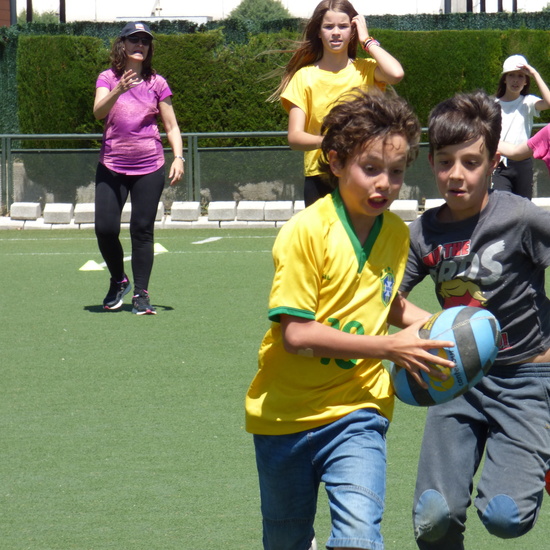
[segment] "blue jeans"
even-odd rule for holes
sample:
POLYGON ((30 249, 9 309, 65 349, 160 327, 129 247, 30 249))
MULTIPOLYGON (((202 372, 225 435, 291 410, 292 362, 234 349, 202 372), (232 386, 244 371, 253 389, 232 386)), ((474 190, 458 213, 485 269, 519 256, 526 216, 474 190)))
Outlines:
POLYGON ((474 502, 481 520, 490 533, 502 539, 520 537, 532 528, 538 516, 544 493, 545 475, 550 466, 550 364, 517 364, 510 367, 492 368, 476 387, 452 401, 429 408, 419 463, 413 510, 414 529, 418 547, 422 550, 463 550, 466 513, 471 500, 474 476, 485 453, 485 461, 477 488, 477 495, 474 502))
POLYGON ((312 430, 286 435, 254 435, 257 465, 259 476, 263 522, 263 542, 265 550, 308 550, 314 535, 313 526, 317 503, 319 485, 323 481, 328 495, 332 524, 331 534, 327 544, 328 548, 341 547, 376 550, 384 550, 380 527, 384 507, 386 478, 386 444, 385 437, 389 424, 388 420, 372 409, 360 409, 330 424, 312 430))

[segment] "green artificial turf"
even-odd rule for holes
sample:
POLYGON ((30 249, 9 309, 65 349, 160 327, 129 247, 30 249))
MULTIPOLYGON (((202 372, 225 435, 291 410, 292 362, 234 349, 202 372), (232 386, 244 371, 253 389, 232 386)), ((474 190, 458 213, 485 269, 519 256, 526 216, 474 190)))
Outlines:
MULTIPOLYGON (((108 286, 108 271, 80 271, 88 261, 102 262, 92 231, 34 231, 0 232, 0 278, 4 289, 0 313, 0 549, 5 550, 172 550, 247 550, 261 548, 261 523, 252 438, 244 430, 243 397, 256 369, 256 351, 267 326, 267 301, 272 275, 271 249, 275 230, 157 230, 156 241, 168 251, 157 255, 149 292, 159 313, 155 316, 132 316, 129 295, 121 312, 104 312, 101 305, 108 286)), ((388 439, 388 487, 387 510, 383 526, 387 550, 415 549, 411 531, 410 508, 425 410, 398 404, 388 439)), ((486 534, 474 512, 469 515, 468 550, 518 549, 546 550, 550 536, 550 512, 548 497, 534 532, 516 541, 501 541, 486 534)), ((321 492, 317 526, 320 543, 325 543, 329 526, 325 495, 321 492)), ((433 311, 438 309, 427 284, 410 296, 433 311)), ((127 231, 123 241, 129 255, 127 231)))

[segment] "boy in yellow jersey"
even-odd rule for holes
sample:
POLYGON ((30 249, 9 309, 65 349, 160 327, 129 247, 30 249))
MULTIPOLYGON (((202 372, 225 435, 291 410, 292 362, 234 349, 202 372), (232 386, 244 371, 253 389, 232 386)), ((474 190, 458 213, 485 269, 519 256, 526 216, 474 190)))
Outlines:
POLYGON ((429 313, 396 295, 407 260, 409 242, 407 226, 395 215, 387 210, 402 186, 405 169, 417 154, 420 131, 418 120, 404 99, 358 92, 333 108, 323 123, 323 168, 335 181, 337 189, 297 215, 281 229, 273 249, 275 273, 269 304, 269 317, 272 322, 259 350, 259 369, 246 395, 246 428, 253 433, 260 484, 264 548, 271 550, 306 550, 314 545, 314 522, 319 484, 325 483, 330 505, 332 528, 327 548, 383 549, 380 527, 385 495, 385 434, 392 416, 394 396, 388 372, 382 365, 383 358, 405 366, 424 388, 419 370, 444 378, 428 361, 452 368, 453 362, 429 354, 428 350, 451 342, 419 340, 416 332, 429 313), (389 336, 388 323, 406 329, 389 336))

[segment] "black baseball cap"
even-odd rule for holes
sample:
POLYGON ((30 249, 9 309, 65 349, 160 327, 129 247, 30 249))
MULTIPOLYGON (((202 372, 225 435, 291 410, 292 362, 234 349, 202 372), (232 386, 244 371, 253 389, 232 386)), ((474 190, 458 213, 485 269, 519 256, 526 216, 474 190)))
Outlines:
POLYGON ((153 38, 152 34, 149 27, 145 24, 140 22, 128 22, 122 30, 120 34, 120 38, 125 38, 134 34, 140 33, 144 33, 148 35, 153 38))

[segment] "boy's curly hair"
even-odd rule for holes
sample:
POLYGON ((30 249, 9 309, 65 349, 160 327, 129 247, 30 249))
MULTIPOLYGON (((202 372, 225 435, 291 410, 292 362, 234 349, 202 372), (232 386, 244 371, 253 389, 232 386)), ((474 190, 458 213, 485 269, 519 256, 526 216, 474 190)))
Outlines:
POLYGON ((385 94, 372 89, 369 93, 356 89, 341 98, 324 119, 320 134, 324 135, 321 150, 320 169, 329 176, 330 181, 333 186, 337 186, 337 179, 331 171, 328 159, 329 151, 335 151, 338 159, 342 166, 359 151, 364 149, 372 142, 379 139, 385 139, 397 135, 403 136, 409 145, 407 163, 408 167, 418 155, 421 127, 419 122, 411 107, 405 99, 395 95, 385 94))

